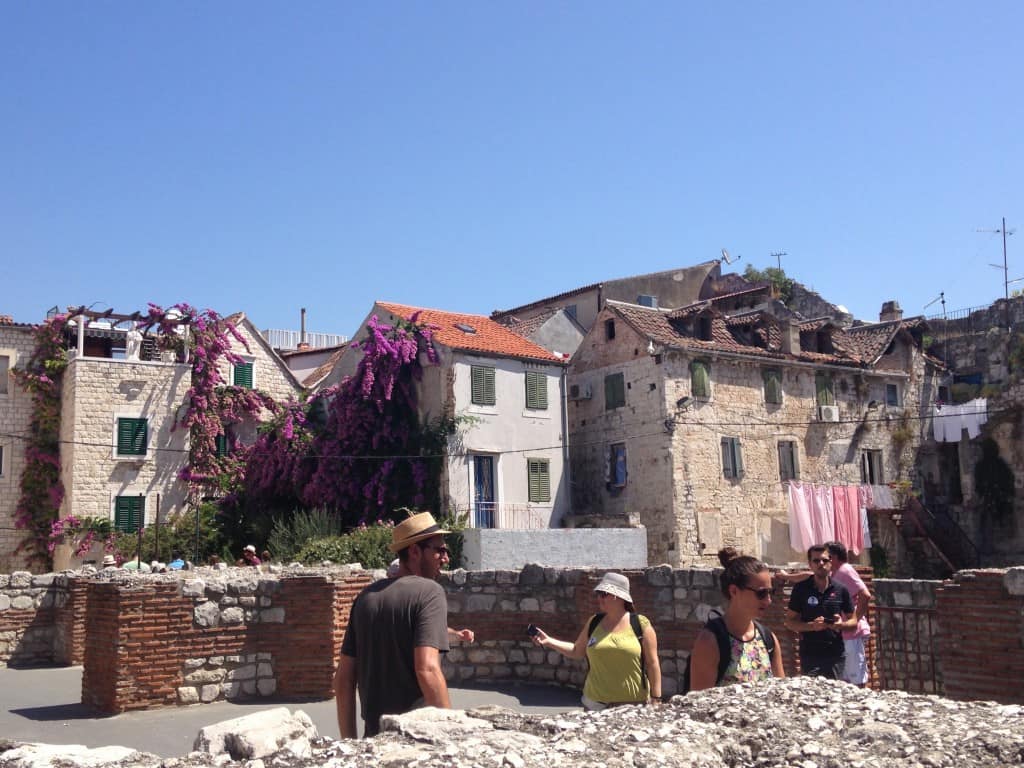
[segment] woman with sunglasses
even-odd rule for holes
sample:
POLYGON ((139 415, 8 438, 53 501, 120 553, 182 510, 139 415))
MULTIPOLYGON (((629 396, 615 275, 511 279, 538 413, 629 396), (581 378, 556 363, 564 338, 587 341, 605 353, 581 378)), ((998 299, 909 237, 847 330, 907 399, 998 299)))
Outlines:
POLYGON ((621 574, 607 572, 595 589, 598 611, 582 628, 574 643, 555 639, 531 624, 528 630, 535 645, 556 651, 570 659, 587 658, 589 663, 582 699, 585 708, 594 711, 622 704, 656 703, 662 701, 661 674, 655 631, 646 616, 635 614, 628 578, 621 574))
POLYGON ((778 638, 759 621, 771 603, 773 591, 771 574, 766 565, 752 556, 740 555, 733 547, 726 547, 717 554, 724 570, 720 577, 721 590, 728 603, 724 615, 710 619, 705 627, 698 633, 690 659, 690 690, 702 690, 720 685, 761 680, 770 677, 786 677, 778 638), (719 637, 728 641, 729 655, 724 665, 720 649, 724 644, 719 637))

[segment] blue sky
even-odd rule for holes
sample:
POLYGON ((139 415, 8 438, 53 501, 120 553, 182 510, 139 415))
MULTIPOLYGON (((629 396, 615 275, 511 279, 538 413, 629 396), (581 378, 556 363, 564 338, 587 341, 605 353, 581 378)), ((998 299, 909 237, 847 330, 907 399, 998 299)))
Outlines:
MULTIPOLYGON (((298 328, 299 307, 308 308, 310 331, 351 333, 376 299, 484 314, 601 280, 717 259, 722 248, 743 258, 734 268, 771 266, 778 250, 787 273, 865 319, 874 319, 883 300, 895 297, 913 315, 944 290, 949 309, 985 304, 1002 295, 1002 239, 976 229, 1024 225, 1020 30, 1024 28, 1024 4, 915 2, 846 4, 514 3, 11 2, 0 8, 0 311, 24 322, 39 320, 49 306, 85 303, 127 312, 153 302, 246 311, 259 327, 298 328)), ((1009 239, 1010 278, 1024 277, 1024 230, 1009 239)))

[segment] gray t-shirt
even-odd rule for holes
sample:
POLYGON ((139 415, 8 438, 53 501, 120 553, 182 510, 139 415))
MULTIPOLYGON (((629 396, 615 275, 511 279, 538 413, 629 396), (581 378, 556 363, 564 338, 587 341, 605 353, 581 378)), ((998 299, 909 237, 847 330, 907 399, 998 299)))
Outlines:
POLYGON ((357 682, 363 718, 367 725, 367 730, 375 733, 380 715, 407 712, 422 703, 422 694, 415 674, 413 650, 417 647, 433 647, 444 653, 449 650, 447 631, 447 602, 443 588, 435 581, 416 576, 406 576, 401 578, 381 580, 365 588, 354 601, 342 646, 341 652, 356 659, 357 682))

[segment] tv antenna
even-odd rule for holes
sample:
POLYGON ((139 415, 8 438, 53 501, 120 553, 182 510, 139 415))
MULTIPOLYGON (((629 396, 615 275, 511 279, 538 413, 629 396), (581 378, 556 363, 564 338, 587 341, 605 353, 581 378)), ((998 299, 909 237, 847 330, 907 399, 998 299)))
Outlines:
POLYGON ((722 259, 728 266, 738 261, 742 258, 742 255, 738 255, 735 257, 731 257, 726 248, 721 248, 722 259))
POLYGON ((777 251, 779 252, 774 252, 769 255, 777 260, 777 267, 781 273, 782 270, 781 265, 781 257, 788 255, 785 251, 777 251))
POLYGON ((943 359, 948 359, 948 351, 949 329, 947 322, 946 307, 946 302, 943 291, 937 297, 926 304, 923 309, 926 309, 937 302, 941 302, 943 323, 943 336, 944 346, 943 359))
POLYGON ((923 309, 926 309, 938 302, 941 302, 943 319, 946 320, 946 301, 944 297, 944 292, 940 292, 939 296, 929 302, 925 305, 923 309))
POLYGON ((992 229, 979 229, 975 231, 1002 235, 1003 253, 1003 263, 1001 266, 997 264, 990 264, 991 267, 1001 269, 1004 275, 1004 296, 1007 301, 1005 309, 1005 317, 1007 328, 1010 328, 1009 297, 1009 284, 1024 280, 1024 278, 1010 280, 1008 276, 1007 246, 1006 241, 1008 235, 1012 235, 1016 229, 1007 230, 1005 217, 1002 217, 1002 228, 992 229))

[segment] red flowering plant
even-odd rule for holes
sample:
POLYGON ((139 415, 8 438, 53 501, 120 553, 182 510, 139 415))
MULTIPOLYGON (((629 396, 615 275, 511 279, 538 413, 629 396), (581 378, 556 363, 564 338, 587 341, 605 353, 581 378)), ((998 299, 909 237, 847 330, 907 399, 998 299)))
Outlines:
POLYGON ((90 551, 94 543, 98 540, 103 540, 103 552, 108 553, 114 552, 118 536, 114 531, 109 519, 93 518, 78 518, 72 515, 52 521, 48 540, 47 549, 51 556, 58 544, 64 543, 73 545, 73 556, 80 556, 90 551))
POLYGON ((64 344, 64 333, 69 317, 59 313, 35 328, 35 349, 24 367, 12 369, 11 377, 32 396, 32 412, 25 450, 24 464, 19 487, 20 492, 15 512, 15 526, 30 531, 29 537, 19 545, 18 552, 26 552, 31 562, 48 563, 50 526, 57 518, 65 492, 60 478, 60 453, 59 434, 62 373, 68 364, 64 344))

